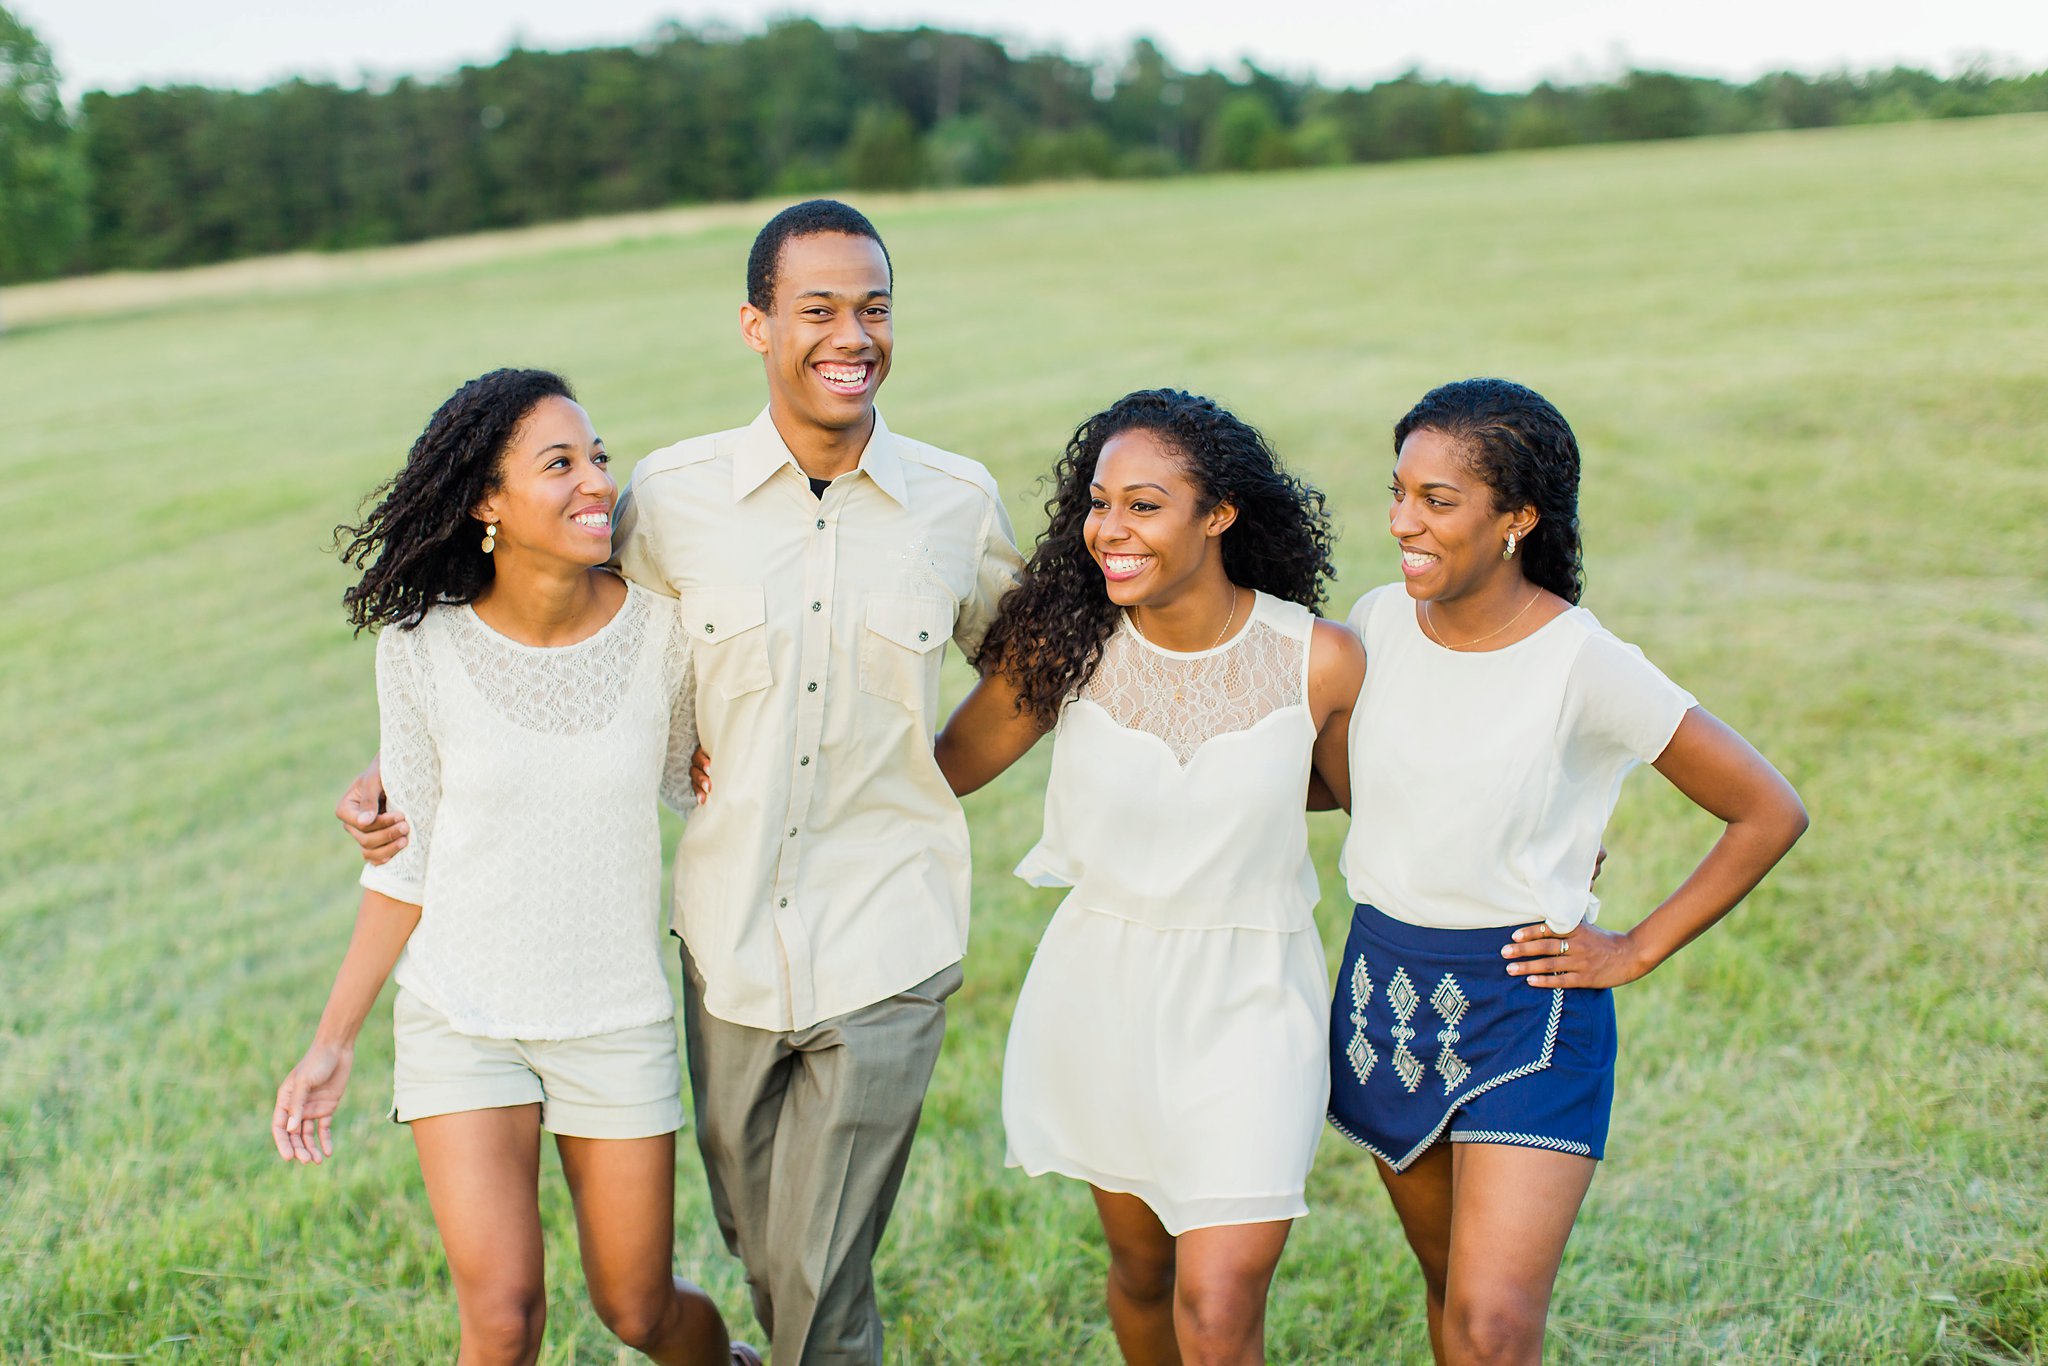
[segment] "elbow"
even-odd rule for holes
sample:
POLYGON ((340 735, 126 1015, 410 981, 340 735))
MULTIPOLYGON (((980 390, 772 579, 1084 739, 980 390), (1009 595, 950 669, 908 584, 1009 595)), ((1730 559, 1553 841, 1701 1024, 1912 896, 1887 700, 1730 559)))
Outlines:
POLYGON ((956 797, 964 797, 982 785, 972 781, 961 770, 960 756, 957 751, 957 747, 949 744, 943 731, 935 742, 934 757, 940 773, 956 797))
POLYGON ((1810 828, 1810 816, 1803 802, 1793 788, 1787 783, 1775 818, 1781 842, 1781 852, 1788 851, 1810 828))
POLYGON ((1794 794, 1788 816, 1788 827, 1789 837, 1787 843, 1788 848, 1806 833, 1811 823, 1809 814, 1802 801, 1794 794))

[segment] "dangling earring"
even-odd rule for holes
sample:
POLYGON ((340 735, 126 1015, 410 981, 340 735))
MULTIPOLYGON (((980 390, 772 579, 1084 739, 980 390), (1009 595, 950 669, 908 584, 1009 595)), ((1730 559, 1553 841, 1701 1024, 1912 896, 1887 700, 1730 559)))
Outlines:
POLYGON ((497 525, 494 521, 487 524, 485 536, 481 543, 482 552, 487 555, 494 553, 497 525))
POLYGON ((1510 531, 1507 536, 1506 547, 1503 554, 1503 560, 1511 560, 1516 552, 1517 536, 1515 532, 1510 531))

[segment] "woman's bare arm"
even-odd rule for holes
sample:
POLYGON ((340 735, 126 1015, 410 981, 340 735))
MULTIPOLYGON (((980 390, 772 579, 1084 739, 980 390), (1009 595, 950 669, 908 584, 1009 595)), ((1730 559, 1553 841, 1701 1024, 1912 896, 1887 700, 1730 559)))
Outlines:
POLYGON ((956 795, 964 796, 987 784, 1028 751, 1048 729, 1020 705, 1016 689, 1000 672, 983 677, 953 713, 937 737, 935 751, 938 763, 956 795))

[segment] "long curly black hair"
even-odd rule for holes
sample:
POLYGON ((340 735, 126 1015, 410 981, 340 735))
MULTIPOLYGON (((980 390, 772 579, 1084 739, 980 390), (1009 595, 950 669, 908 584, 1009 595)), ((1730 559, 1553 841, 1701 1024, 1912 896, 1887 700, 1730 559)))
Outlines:
POLYGON ((1541 395, 1520 384, 1496 378, 1475 378, 1439 386, 1426 394, 1395 426, 1393 444, 1397 455, 1408 434, 1420 429, 1436 431, 1456 442, 1471 469, 1492 489, 1494 510, 1502 514, 1526 506, 1534 506, 1540 521, 1518 548, 1524 574, 1532 582, 1577 605, 1585 586, 1578 509, 1581 458, 1575 435, 1561 413, 1541 395))
POLYGON ((492 559, 481 550, 485 527, 470 511, 501 484, 500 458, 525 418, 547 397, 575 398, 567 380, 549 371, 505 368, 471 379, 440 405, 412 447, 400 472, 368 496, 379 500, 361 524, 335 527, 335 543, 345 564, 365 569, 360 580, 342 595, 355 632, 391 624, 411 630, 435 604, 472 602, 494 575, 492 559))
POLYGON ((1287 473, 1263 435, 1211 400, 1179 390, 1159 389, 1131 393, 1079 425, 1050 476, 1054 491, 1045 506, 1049 521, 1024 568, 1019 584, 1006 597, 973 662, 983 674, 1000 673, 1018 689, 1021 708, 1050 728, 1066 699, 1089 679, 1118 620, 1118 611, 1084 542, 1083 529, 1091 507, 1090 485, 1101 450, 1111 438, 1135 430, 1149 431, 1180 456, 1206 510, 1228 502, 1238 515, 1221 537, 1222 563, 1231 582, 1317 609, 1324 600, 1333 537, 1322 491, 1287 473))

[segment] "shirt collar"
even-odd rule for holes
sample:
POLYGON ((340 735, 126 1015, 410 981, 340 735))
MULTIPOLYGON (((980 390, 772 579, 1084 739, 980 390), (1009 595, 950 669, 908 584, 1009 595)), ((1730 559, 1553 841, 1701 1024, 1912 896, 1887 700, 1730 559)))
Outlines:
MULTIPOLYGON (((773 422, 769 410, 764 409, 742 434, 733 459, 733 499, 736 503, 748 497, 786 465, 800 478, 806 478, 773 422)), ((900 505, 907 506, 907 483, 896 439, 877 410, 873 430, 856 466, 883 492, 900 505)))

